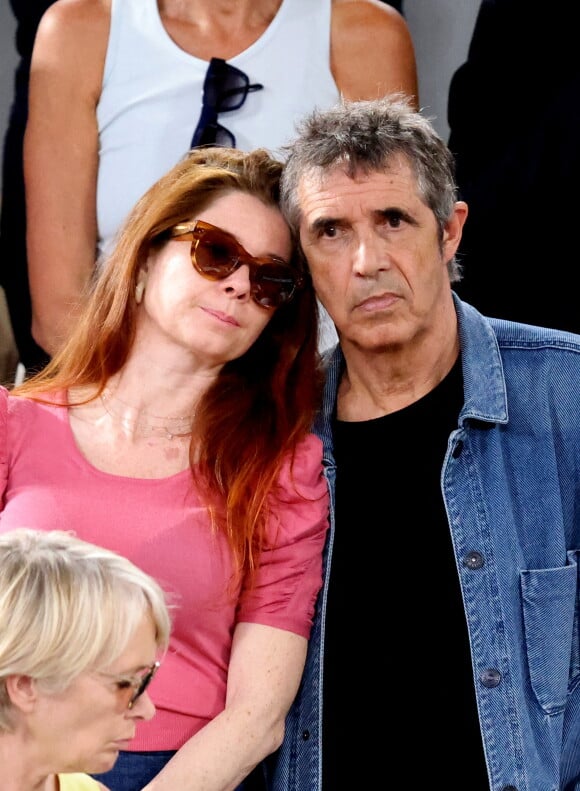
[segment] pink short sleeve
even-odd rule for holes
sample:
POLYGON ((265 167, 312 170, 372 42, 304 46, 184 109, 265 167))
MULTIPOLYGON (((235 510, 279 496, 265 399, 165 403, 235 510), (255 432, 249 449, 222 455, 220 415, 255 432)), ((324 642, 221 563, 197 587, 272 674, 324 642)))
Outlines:
POLYGON ((316 436, 310 434, 298 447, 292 466, 288 460, 281 471, 277 496, 271 500, 272 516, 268 531, 270 546, 262 552, 253 590, 243 590, 237 621, 259 623, 288 630, 309 638, 316 600, 322 581, 322 554, 328 526, 329 497, 325 478, 322 473, 322 444, 316 436))
POLYGON ((8 462, 7 431, 8 395, 8 390, 4 387, 0 387, 0 511, 4 504, 4 495, 8 478, 8 462))

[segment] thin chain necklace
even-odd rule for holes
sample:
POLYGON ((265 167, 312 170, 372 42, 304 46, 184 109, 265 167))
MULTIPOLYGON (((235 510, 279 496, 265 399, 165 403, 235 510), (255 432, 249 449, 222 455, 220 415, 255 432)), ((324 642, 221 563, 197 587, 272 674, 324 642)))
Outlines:
POLYGON ((160 436, 170 440, 192 436, 192 426, 195 413, 185 416, 178 417, 166 416, 167 417, 153 415, 142 411, 138 417, 132 418, 116 411, 114 403, 116 401, 127 409, 136 411, 134 407, 128 404, 118 397, 114 395, 106 388, 100 396, 101 403, 105 411, 112 419, 126 430, 139 437, 160 436))

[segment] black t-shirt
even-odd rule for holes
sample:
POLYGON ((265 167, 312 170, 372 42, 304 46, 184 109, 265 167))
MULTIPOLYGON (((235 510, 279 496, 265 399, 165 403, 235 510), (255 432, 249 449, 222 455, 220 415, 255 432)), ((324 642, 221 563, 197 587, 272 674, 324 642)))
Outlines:
POLYGON ((323 791, 342 791, 346 778, 355 778, 354 788, 404 782, 406 787, 428 787, 443 783, 446 788, 474 791, 489 791, 479 729, 465 617, 440 483, 442 465, 450 432, 455 428, 463 399, 461 368, 459 362, 439 386, 419 401, 393 414, 363 422, 334 421, 334 447, 337 466, 336 495, 336 527, 327 611, 324 675, 323 744, 323 791))

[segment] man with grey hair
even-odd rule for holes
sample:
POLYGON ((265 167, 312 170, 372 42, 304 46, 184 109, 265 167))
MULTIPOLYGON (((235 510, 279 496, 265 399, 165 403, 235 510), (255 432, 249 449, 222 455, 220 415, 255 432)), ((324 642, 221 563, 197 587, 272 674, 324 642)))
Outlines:
POLYGON ((462 272, 455 257, 469 209, 457 198, 452 155, 431 124, 400 95, 369 102, 346 103, 304 118, 289 152, 282 186, 284 211, 299 238, 319 298, 336 325, 339 344, 326 355, 326 387, 316 430, 323 441, 325 472, 332 495, 331 525, 325 551, 325 573, 300 691, 286 722, 285 741, 268 770, 274 791, 337 791, 348 777, 356 789, 377 786, 422 788, 442 782, 446 788, 474 791, 547 791, 580 789, 580 610, 577 560, 580 544, 580 335, 486 318, 452 291, 462 272), (390 721, 388 752, 384 745, 386 721, 390 721))

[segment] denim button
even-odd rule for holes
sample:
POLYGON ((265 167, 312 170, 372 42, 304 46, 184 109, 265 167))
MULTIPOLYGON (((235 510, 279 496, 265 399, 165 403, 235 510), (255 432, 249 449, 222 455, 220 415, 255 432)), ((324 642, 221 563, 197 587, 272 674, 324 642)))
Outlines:
POLYGON ((501 673, 496 669, 492 668, 488 668, 482 672, 480 676, 480 680, 483 686, 487 688, 492 688, 496 687, 500 684, 501 680, 501 673))
POLYGON ((463 565, 469 569, 472 570, 480 569, 484 564, 484 560, 483 556, 480 552, 472 551, 463 557, 463 565))
POLYGON ((513 785, 507 785, 503 787, 502 791, 518 791, 517 787, 513 785))
POLYGON ((309 730, 303 730, 302 735, 302 739, 305 741, 309 740, 310 736, 310 734, 309 730))
POLYGON ((461 455, 463 448, 463 441, 459 440, 453 449, 452 454, 453 458, 457 458, 461 455))

